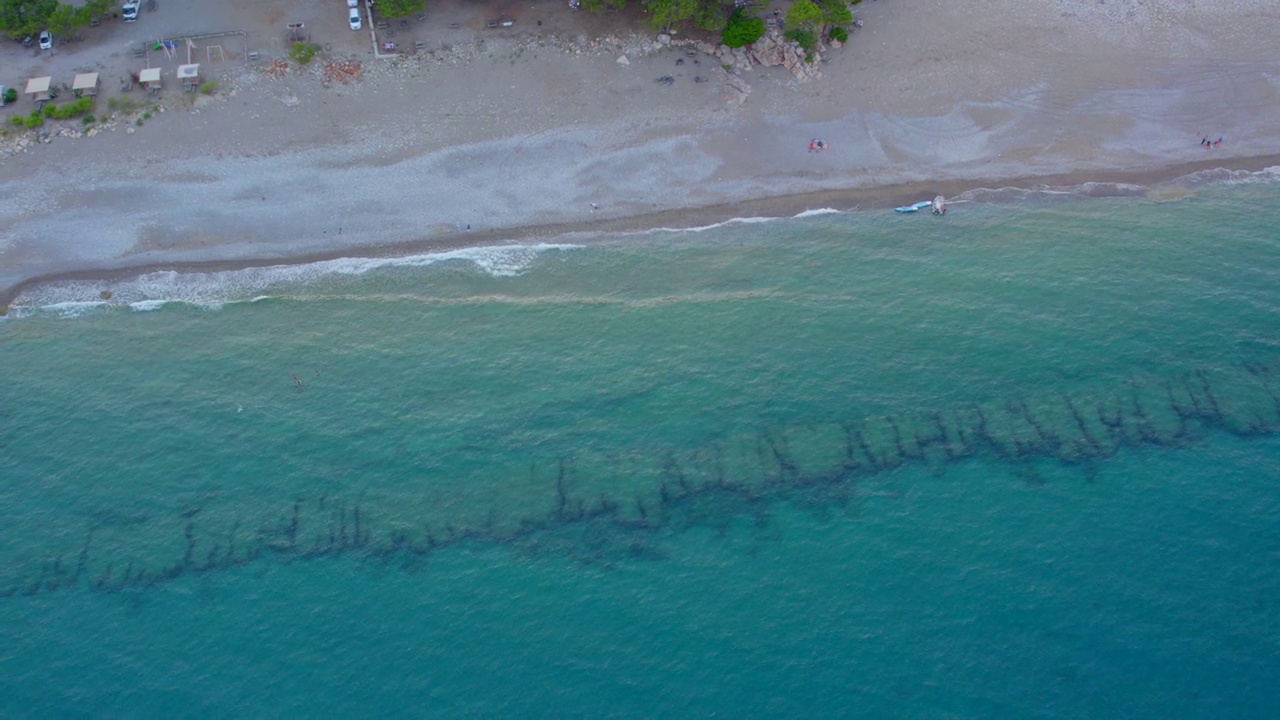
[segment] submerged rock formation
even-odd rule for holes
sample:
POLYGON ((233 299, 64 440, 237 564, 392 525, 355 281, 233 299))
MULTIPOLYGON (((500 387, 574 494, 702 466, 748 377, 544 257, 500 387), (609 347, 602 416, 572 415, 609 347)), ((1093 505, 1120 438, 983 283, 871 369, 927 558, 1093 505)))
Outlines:
POLYGON ((1216 431, 1247 438, 1280 430, 1280 358, 1266 358, 1223 367, 1200 367, 1167 377, 1134 377, 1120 385, 1060 394, 1011 396, 963 406, 931 409, 905 408, 901 413, 767 427, 690 448, 673 447, 645 454, 624 450, 530 459, 527 465, 487 468, 494 481, 481 488, 428 474, 395 485, 395 497, 371 495, 360 477, 338 493, 271 499, 253 507, 175 502, 171 513, 105 509, 78 525, 58 522, 22 549, 43 548, 38 555, 0 557, 0 596, 41 593, 77 587, 103 591, 150 586, 170 579, 268 559, 285 562, 339 554, 407 560, 471 541, 506 545, 525 551, 552 551, 592 561, 649 555, 645 539, 660 531, 699 525, 723 526, 736 517, 760 515, 770 502, 799 496, 825 503, 844 503, 859 492, 859 483, 912 462, 942 471, 953 462, 982 457, 1023 469, 1032 461, 1054 460, 1069 465, 1105 460, 1124 448, 1184 446, 1216 431))

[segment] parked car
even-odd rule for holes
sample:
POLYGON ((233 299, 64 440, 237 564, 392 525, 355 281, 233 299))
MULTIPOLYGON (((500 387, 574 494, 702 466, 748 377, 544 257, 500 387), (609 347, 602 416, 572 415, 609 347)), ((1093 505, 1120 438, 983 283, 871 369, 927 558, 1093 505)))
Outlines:
POLYGON ((347 8, 358 8, 358 0, 347 0, 347 8))
POLYGON ((139 3, 135 0, 130 0, 123 3, 122 10, 122 16, 125 22, 132 22, 138 19, 139 3))
POLYGON ((362 22, 360 12, 358 8, 352 7, 354 8, 349 8, 349 25, 352 30, 360 30, 362 27, 362 22))
POLYGON ((40 33, 39 38, 39 46, 41 50, 51 50, 53 43, 53 38, 49 30, 45 30, 40 33))

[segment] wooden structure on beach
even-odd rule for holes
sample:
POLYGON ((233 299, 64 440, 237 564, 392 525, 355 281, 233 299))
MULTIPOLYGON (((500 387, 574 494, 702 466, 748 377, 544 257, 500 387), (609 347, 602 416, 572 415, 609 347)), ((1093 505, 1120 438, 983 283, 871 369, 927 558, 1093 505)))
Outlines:
POLYGON ((161 87, 161 68, 146 68, 141 71, 138 77, 139 81, 144 87, 152 92, 157 92, 161 87))
POLYGON ((89 96, 96 96, 98 90, 99 80, 99 72, 77 74, 73 80, 72 89, 73 93, 76 97, 89 96))
POLYGON ((32 96, 32 100, 38 102, 45 102, 52 98, 50 92, 52 76, 44 76, 46 77, 32 78, 28 80, 24 93, 32 96))

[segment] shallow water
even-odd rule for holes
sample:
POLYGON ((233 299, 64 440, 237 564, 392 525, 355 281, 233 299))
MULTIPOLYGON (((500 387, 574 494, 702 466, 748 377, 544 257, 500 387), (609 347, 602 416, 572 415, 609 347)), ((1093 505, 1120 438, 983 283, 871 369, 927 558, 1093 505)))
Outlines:
POLYGON ((1275 204, 1278 185, 1266 182, 1204 188, 1181 200, 1034 198, 1010 205, 959 204, 945 217, 842 213, 590 242, 461 251, 393 263, 356 261, 209 275, 157 274, 115 286, 107 303, 93 284, 63 284, 27 292, 0 326, 0 359, 15 381, 0 386, 0 582, 7 653, 0 657, 0 695, 9 714, 410 714, 838 714, 919 717, 1269 716, 1279 708, 1280 506, 1280 234, 1260 208, 1275 204))

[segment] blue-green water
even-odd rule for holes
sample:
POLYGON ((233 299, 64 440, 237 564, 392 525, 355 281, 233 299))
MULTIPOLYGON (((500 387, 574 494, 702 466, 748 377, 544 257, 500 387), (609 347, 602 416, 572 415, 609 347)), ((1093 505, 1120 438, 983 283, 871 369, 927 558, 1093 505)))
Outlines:
POLYGON ((1262 209, 1280 200, 1275 183, 1209 188, 1173 203, 1123 199, 957 205, 946 218, 835 214, 570 245, 464 251, 394 263, 350 262, 200 276, 159 274, 114 286, 110 302, 93 304, 101 285, 65 285, 28 292, 0 325, 0 592, 0 713, 7 716, 124 715, 471 716, 1274 717, 1280 709, 1280 229, 1262 209))

